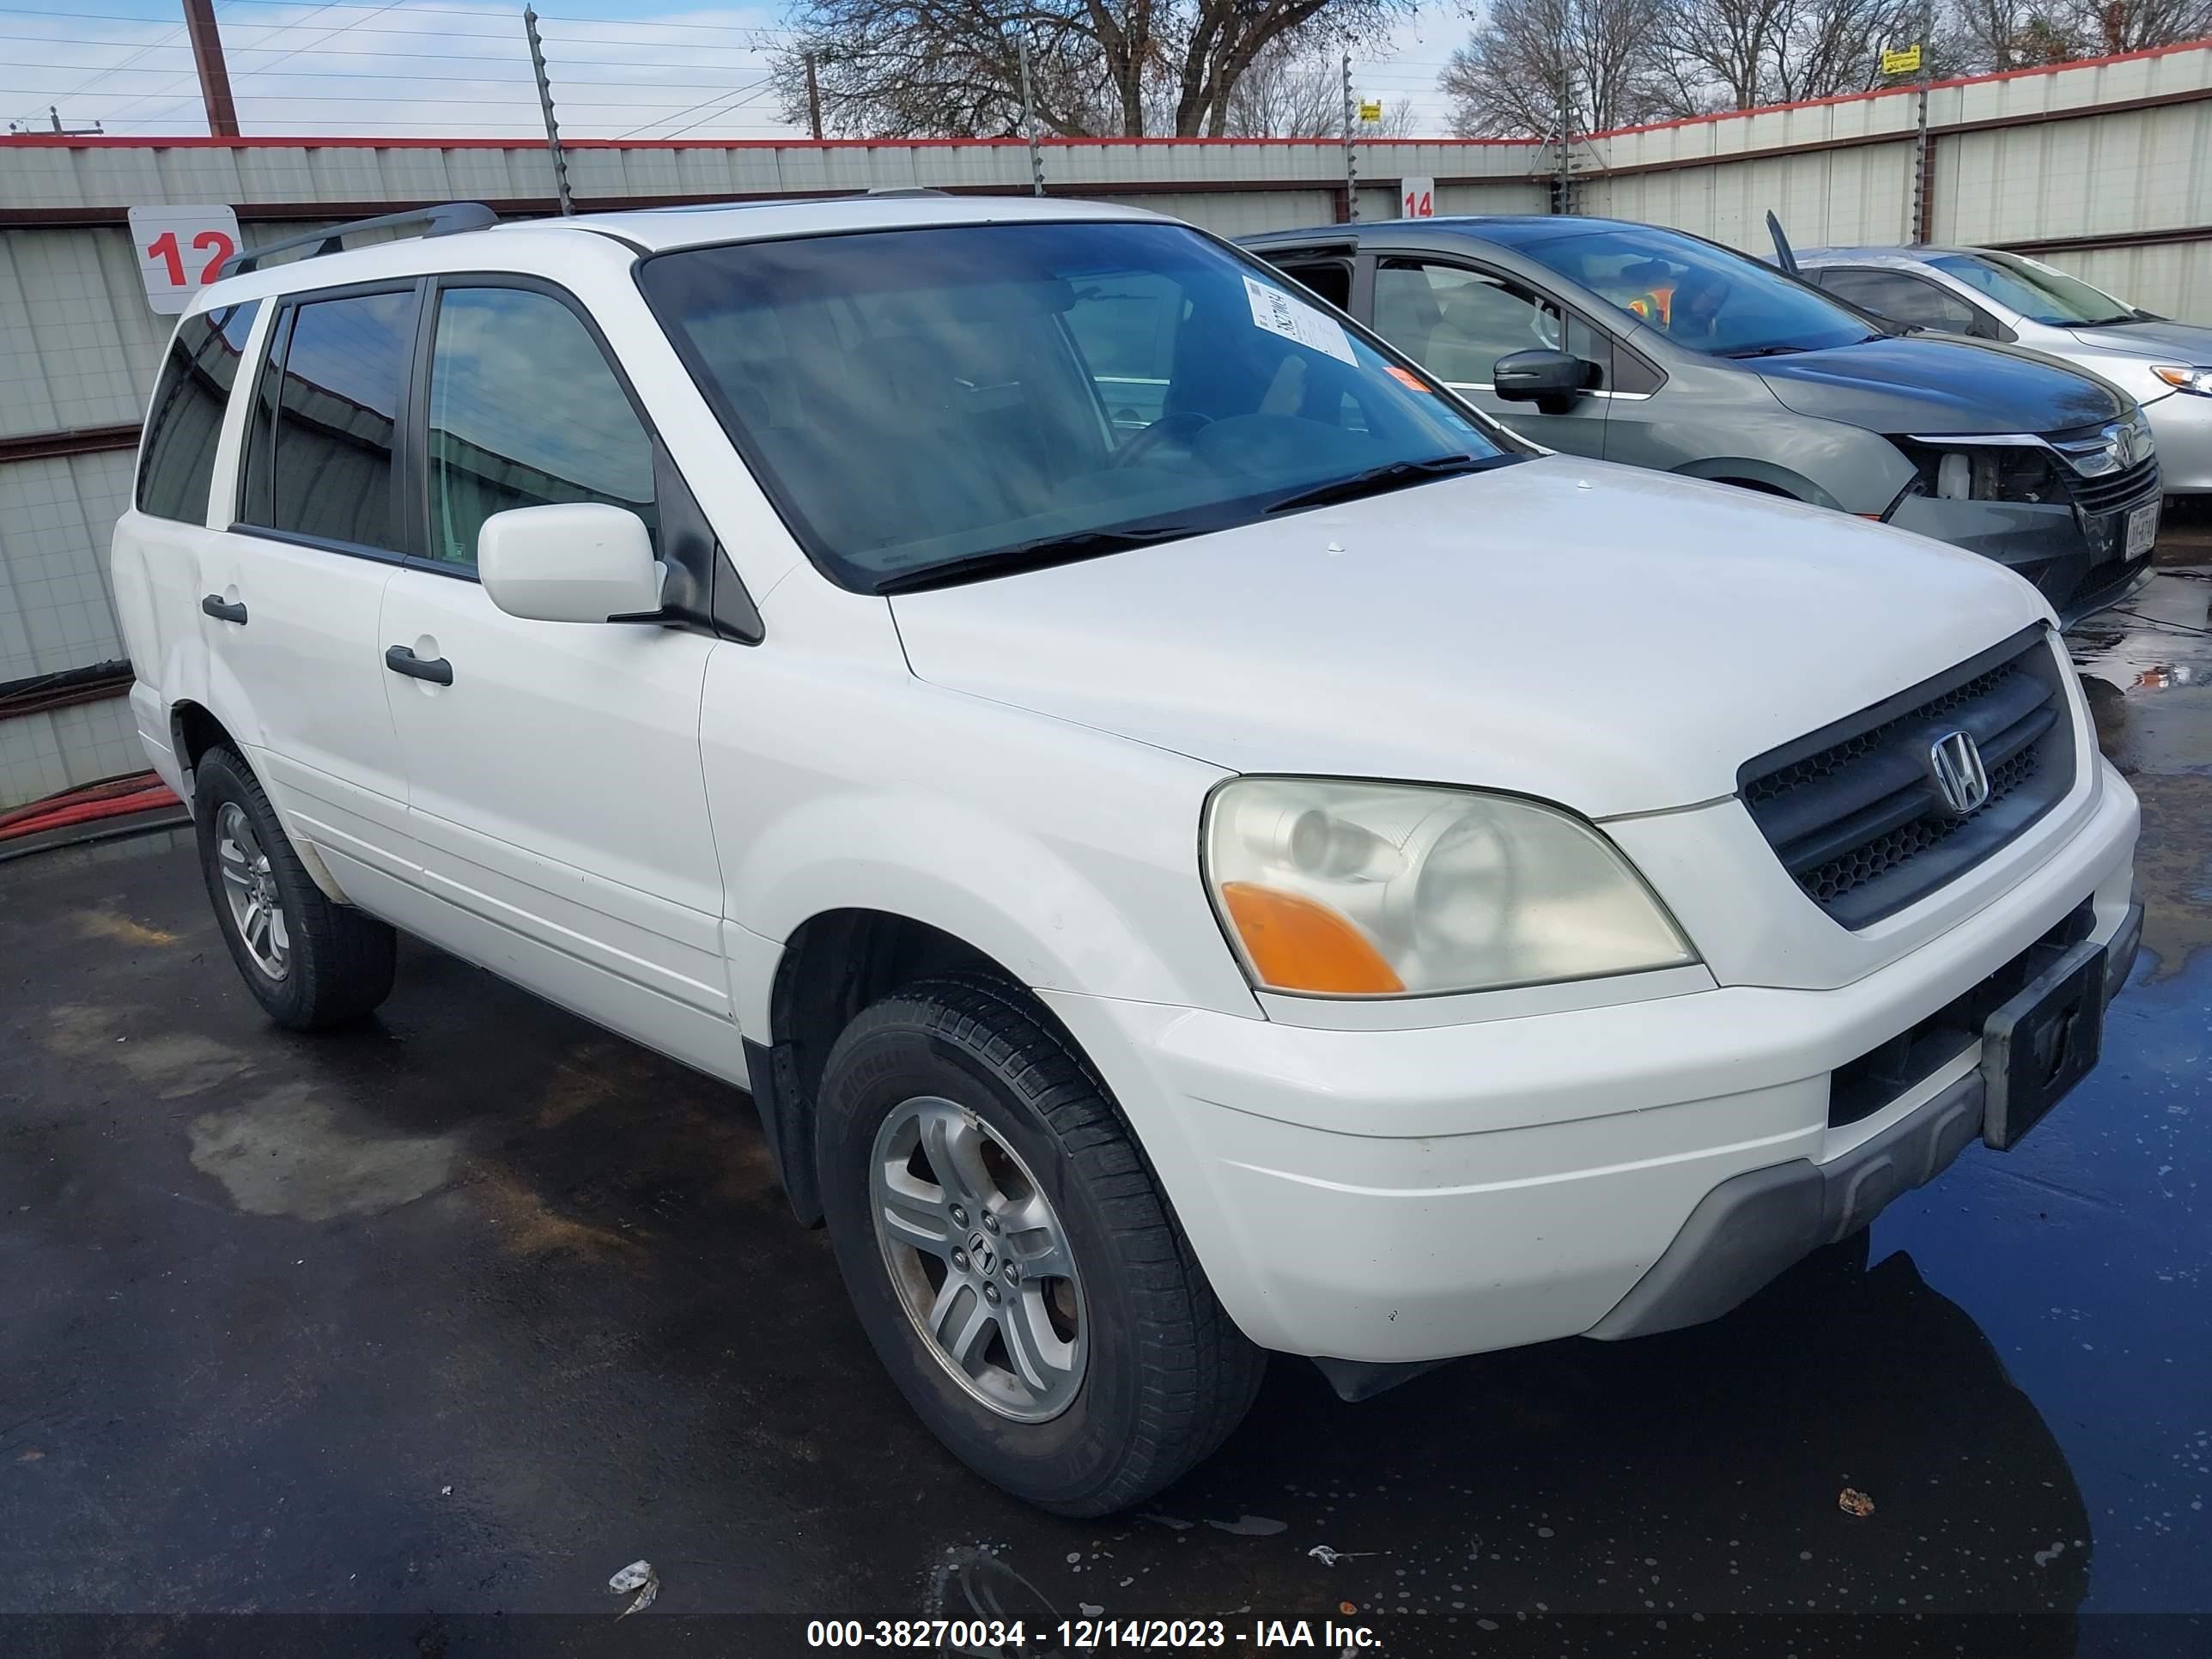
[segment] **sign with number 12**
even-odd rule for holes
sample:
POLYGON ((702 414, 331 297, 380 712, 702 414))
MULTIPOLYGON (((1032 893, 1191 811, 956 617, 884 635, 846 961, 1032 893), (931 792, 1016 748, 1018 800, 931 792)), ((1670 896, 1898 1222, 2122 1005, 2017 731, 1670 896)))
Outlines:
POLYGON ((1419 218, 1435 216, 1433 177, 1408 177, 1401 180, 1401 216, 1407 218, 1419 218))
POLYGON ((196 290, 216 278, 222 264, 240 250, 240 234, 234 210, 228 204, 191 206, 131 207, 127 216, 137 258, 151 310, 159 314, 183 313, 196 290))

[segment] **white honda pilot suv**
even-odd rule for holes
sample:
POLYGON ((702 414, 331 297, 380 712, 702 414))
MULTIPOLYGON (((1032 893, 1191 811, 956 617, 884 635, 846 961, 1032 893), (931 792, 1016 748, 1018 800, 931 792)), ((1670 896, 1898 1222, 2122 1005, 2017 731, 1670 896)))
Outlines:
POLYGON ((1889 528, 1704 483, 1543 453, 1467 408, 1385 343, 1222 240, 1133 209, 920 193, 499 224, 466 204, 418 216, 428 234, 346 249, 352 227, 240 258, 179 322, 112 556, 144 745, 196 813, 206 885, 240 972, 276 1021, 308 1030, 367 1016, 392 990, 398 928, 750 1093, 795 1212, 822 1221, 871 1342, 920 1416, 978 1472, 1045 1509, 1089 1516, 1136 1503, 1206 1456, 1240 1420, 1270 1352, 1309 1356, 1352 1399, 1444 1358, 1574 1334, 1620 1339, 1715 1317, 1982 1139, 2006 1147, 2087 1072, 2139 941, 2134 795, 2101 758, 2045 602, 1998 565, 1889 528))

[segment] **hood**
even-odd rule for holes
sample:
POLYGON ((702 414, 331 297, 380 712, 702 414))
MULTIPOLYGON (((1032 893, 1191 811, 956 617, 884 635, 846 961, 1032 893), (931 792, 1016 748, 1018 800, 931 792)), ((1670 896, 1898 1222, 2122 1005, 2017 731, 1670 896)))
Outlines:
POLYGON ((1101 729, 1242 772, 1296 772, 1457 783, 1529 793, 1597 817, 1683 805, 1734 793, 1741 761, 1874 703, 1974 653, 2047 613, 2032 588, 1991 562, 1884 526, 1715 484, 1560 457, 1552 457, 1151 548, 890 600, 913 672, 924 681, 1101 729))
POLYGON ((1758 371, 1779 401, 1796 413, 1857 425, 1883 433, 2047 433, 2107 422, 2124 412, 2125 398, 2109 386, 2037 354, 1993 343, 1910 337, 1877 338, 1855 345, 1755 361, 1758 371))
POLYGON ((2169 321, 2071 329, 2068 332, 2081 343, 2106 351, 2149 360, 2197 366, 2212 366, 2212 328, 2169 321))

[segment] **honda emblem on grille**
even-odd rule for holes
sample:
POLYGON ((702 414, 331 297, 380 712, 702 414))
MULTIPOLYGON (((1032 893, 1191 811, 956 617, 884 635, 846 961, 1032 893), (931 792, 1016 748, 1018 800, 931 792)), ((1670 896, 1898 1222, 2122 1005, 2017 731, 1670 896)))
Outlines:
POLYGON ((1970 733, 1956 729, 1938 738, 1927 751, 1929 771, 1944 806, 1954 817, 1965 817, 1985 804, 1990 793, 1987 775, 1978 745, 1970 733))

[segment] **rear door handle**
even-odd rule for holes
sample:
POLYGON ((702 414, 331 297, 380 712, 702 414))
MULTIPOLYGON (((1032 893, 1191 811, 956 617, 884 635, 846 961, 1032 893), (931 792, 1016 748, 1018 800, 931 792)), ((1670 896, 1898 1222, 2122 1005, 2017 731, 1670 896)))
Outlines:
POLYGON ((385 657, 386 668, 400 674, 442 685, 450 685, 454 678, 450 663, 443 657, 428 659, 421 659, 410 648, 402 645, 394 645, 387 648, 385 657))
POLYGON ((248 613, 245 604, 226 601, 218 594, 209 594, 201 600, 201 608, 204 614, 218 619, 242 625, 248 621, 248 613))

